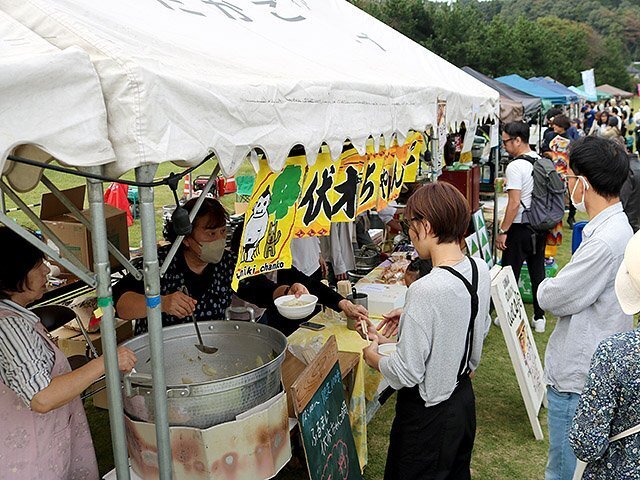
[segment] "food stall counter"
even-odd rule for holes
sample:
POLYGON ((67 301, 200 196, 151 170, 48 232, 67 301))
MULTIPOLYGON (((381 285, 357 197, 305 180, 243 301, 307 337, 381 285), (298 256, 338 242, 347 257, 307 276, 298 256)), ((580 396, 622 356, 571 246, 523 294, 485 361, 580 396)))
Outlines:
POLYGON ((365 466, 368 460, 367 445, 367 420, 366 403, 374 399, 379 385, 382 379, 382 375, 365 364, 362 359, 362 350, 368 343, 358 333, 347 328, 346 320, 333 312, 320 312, 311 320, 315 323, 319 323, 325 325, 322 330, 317 331, 300 328, 288 337, 289 345, 309 346, 315 343, 323 344, 331 335, 335 335, 339 350, 343 352, 351 352, 359 354, 360 358, 359 364, 355 369, 355 374, 353 390, 349 404, 349 412, 354 439, 361 467, 365 466))

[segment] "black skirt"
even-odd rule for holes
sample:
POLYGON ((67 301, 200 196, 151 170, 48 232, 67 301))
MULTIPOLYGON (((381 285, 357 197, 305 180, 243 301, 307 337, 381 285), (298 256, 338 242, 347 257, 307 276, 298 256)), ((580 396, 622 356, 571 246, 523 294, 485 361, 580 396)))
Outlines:
POLYGON ((426 407, 417 387, 399 389, 396 405, 396 413, 390 435, 390 443, 385 470, 385 480, 470 480, 470 465, 476 427, 475 400, 471 381, 467 375, 459 380, 458 385, 449 399, 434 406, 426 407))

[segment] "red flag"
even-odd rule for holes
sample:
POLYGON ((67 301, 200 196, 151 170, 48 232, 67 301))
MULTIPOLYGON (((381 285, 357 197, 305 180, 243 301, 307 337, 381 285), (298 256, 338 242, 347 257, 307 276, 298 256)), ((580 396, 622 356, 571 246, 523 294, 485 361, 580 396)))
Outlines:
POLYGON ((117 208, 126 211, 127 215, 127 223, 129 227, 133 224, 133 216, 129 208, 128 193, 128 186, 120 183, 112 183, 108 188, 104 195, 104 202, 117 208))

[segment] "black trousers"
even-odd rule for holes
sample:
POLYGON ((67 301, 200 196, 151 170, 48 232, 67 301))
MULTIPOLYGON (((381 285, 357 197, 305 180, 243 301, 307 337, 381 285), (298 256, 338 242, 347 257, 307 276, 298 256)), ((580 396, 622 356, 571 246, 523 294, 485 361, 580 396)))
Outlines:
POLYGON ((534 318, 539 319, 544 316, 544 310, 541 309, 537 299, 537 293, 540 283, 544 280, 545 276, 544 256, 546 243, 546 233, 535 233, 525 224, 520 224, 514 223, 510 228, 507 235, 506 248, 503 252, 502 257, 502 266, 511 266, 513 270, 516 281, 518 281, 523 262, 526 260, 531 281, 533 296, 534 318))
POLYGON ((476 429, 475 399, 470 377, 463 377, 449 399, 433 407, 426 407, 417 387, 402 389, 398 391, 395 416, 391 430, 389 447, 385 470, 385 480, 470 480, 470 464, 476 429))

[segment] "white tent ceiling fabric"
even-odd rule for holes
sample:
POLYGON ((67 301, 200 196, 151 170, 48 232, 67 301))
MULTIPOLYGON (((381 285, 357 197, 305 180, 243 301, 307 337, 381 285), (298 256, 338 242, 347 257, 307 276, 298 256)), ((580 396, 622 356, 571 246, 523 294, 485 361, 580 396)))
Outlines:
POLYGON ((46 151, 35 153, 39 160, 47 160, 54 156, 69 165, 83 165, 90 166, 112 163, 116 157, 108 138, 106 110, 98 77, 87 54, 77 47, 60 50, 4 13, 0 10, 0 172, 7 173, 10 183, 19 191, 28 191, 37 184, 40 170, 4 161, 15 147, 24 144, 38 147, 46 151))
MULTIPOLYGON (((197 162, 214 150, 224 173, 233 174, 253 148, 263 150, 273 170, 281 170, 292 146, 303 145, 311 164, 321 145, 327 143, 335 159, 348 139, 363 153, 369 137, 389 143, 395 134, 401 142, 410 130, 423 131, 436 123, 437 100, 447 100, 447 122, 452 125, 478 118, 496 118, 498 111, 499 93, 343 0, 111 0, 107 2, 88 2, 84 0, 0 0, 0 11, 5 12, 59 49, 79 48, 87 53, 98 75, 107 113, 109 138, 117 160, 108 166, 108 172, 117 176, 140 165, 170 161, 197 162)), ((86 94, 73 84, 51 85, 71 94, 74 108, 86 94)), ((80 166, 96 160, 96 151, 86 151, 85 156, 65 156, 65 162, 80 166)))

